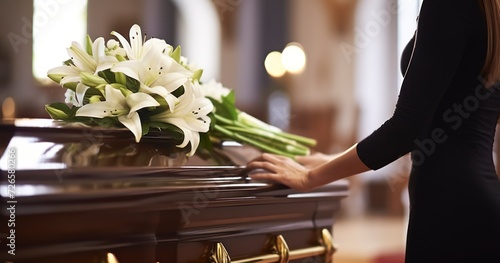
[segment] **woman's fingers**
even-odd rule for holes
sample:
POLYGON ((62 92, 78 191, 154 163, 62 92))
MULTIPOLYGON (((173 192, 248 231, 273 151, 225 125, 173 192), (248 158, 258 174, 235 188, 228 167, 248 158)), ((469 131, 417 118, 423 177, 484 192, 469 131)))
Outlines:
POLYGON ((274 172, 275 173, 277 169, 276 165, 275 165, 272 163, 264 161, 253 161, 249 163, 248 162, 247 166, 245 170, 250 171, 258 169, 262 169, 266 170, 270 172, 274 172))
POLYGON ((249 162, 243 172, 253 179, 258 180, 268 180, 277 182, 288 186, 291 188, 301 191, 309 189, 307 182, 308 169, 291 158, 278 155, 265 153, 249 162))
POLYGON ((278 181, 279 183, 279 177, 278 179, 277 174, 273 173, 263 172, 256 172, 258 173, 253 173, 249 175, 252 179, 257 180, 265 180, 278 181))

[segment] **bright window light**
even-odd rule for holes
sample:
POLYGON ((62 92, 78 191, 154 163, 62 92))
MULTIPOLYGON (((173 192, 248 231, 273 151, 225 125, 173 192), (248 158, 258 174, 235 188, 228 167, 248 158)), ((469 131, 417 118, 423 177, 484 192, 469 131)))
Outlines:
POLYGON ((54 67, 62 65, 62 62, 68 59, 68 55, 66 49, 70 47, 72 41, 77 41, 83 45, 86 36, 87 28, 87 0, 34 0, 33 29, 33 73, 35 78, 42 83, 49 83, 47 76, 47 71, 54 67))

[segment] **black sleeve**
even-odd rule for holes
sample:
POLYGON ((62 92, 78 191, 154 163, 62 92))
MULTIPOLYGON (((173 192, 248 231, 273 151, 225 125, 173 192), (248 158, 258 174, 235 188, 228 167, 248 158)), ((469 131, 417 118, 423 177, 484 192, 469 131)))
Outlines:
POLYGON ((471 23, 464 0, 425 0, 422 5, 418 21, 415 43, 410 63, 406 72, 393 116, 379 128, 357 145, 357 152, 363 163, 373 170, 378 169, 394 161, 415 148, 414 141, 429 129, 434 113, 446 91, 449 87, 460 64, 462 56, 469 42, 471 23))

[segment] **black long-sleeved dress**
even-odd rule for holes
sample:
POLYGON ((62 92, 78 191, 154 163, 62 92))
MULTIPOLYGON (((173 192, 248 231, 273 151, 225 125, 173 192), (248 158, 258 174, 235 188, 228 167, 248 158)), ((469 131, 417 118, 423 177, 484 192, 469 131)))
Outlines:
POLYGON ((393 116, 379 128, 357 145, 358 156, 369 168, 378 169, 411 151, 413 162, 409 181, 410 213, 407 240, 406 263, 442 263, 455 262, 500 263, 500 182, 496 174, 492 155, 495 130, 500 110, 500 86, 485 88, 480 73, 485 60, 487 47, 487 28, 483 12, 477 0, 424 0, 419 16, 416 34, 403 53, 402 64, 404 79, 393 116))

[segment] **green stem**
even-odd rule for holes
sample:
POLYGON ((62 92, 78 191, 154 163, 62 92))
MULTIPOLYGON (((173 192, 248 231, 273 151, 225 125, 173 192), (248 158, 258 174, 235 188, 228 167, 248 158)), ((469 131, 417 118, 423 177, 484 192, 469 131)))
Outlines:
POLYGON ((304 152, 308 150, 308 148, 300 144, 295 141, 285 138, 273 133, 267 131, 251 128, 245 128, 230 126, 228 126, 224 128, 226 128, 232 131, 235 131, 241 133, 247 134, 257 138, 265 138, 269 140, 269 141, 278 142, 281 144, 287 145, 301 150, 301 152, 304 152))
MULTIPOLYGON (((260 121, 254 123, 263 123, 260 125, 255 126, 251 126, 244 122, 231 120, 216 114, 214 114, 217 121, 225 124, 243 128, 252 128, 261 130, 265 130, 267 132, 292 140, 309 147, 316 145, 316 140, 302 136, 284 132, 274 127, 260 121), (265 127, 268 126, 273 127, 269 129, 265 127)), ((244 116, 252 116, 247 114, 244 116)))
POLYGON ((303 155, 308 155, 310 152, 310 148, 298 147, 297 146, 279 142, 273 140, 265 137, 255 136, 251 134, 248 134, 248 137, 263 144, 267 145, 270 147, 275 148, 279 150, 287 152, 296 156, 298 155, 305 156, 303 155))
POLYGON ((237 141, 249 144, 267 152, 274 153, 276 154, 293 158, 296 156, 294 155, 268 146, 268 145, 255 141, 237 133, 235 133, 219 125, 214 125, 215 130, 228 137, 237 141))
POLYGON ((216 121, 227 125, 231 125, 241 127, 245 127, 240 123, 236 121, 232 120, 229 119, 216 114, 214 114, 216 121))
POLYGON ((285 138, 287 138, 298 142, 304 145, 311 147, 316 145, 317 143, 318 142, 314 139, 298 135, 285 132, 283 132, 279 134, 279 135, 285 138))

